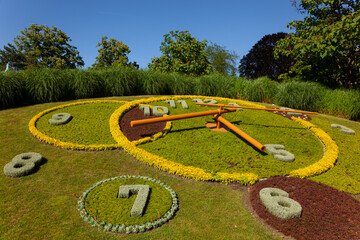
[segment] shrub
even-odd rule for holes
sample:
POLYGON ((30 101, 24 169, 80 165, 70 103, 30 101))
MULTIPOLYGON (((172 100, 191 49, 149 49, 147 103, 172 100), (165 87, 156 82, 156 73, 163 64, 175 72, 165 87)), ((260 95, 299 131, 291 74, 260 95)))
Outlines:
POLYGON ((356 120, 360 119, 360 92, 357 90, 345 90, 339 89, 333 90, 327 89, 325 92, 321 102, 321 109, 323 112, 335 115, 342 115, 351 119, 356 120))
POLYGON ((132 69, 128 67, 112 67, 110 68, 96 71, 104 83, 106 90, 107 95, 114 96, 137 95, 139 91, 139 75, 136 70, 132 69))
POLYGON ((94 70, 84 70, 76 69, 74 72, 74 78, 71 84, 76 99, 81 98, 86 98, 99 97, 106 96, 110 95, 110 94, 106 92, 105 84, 98 71, 94 70))
POLYGON ((194 78, 190 77, 180 74, 176 73, 172 73, 167 75, 171 92, 171 94, 178 95, 190 95, 195 94, 195 89, 196 83, 194 78))
POLYGON ((287 82, 279 85, 277 93, 274 100, 275 104, 292 108, 313 111, 317 111, 320 109, 322 98, 325 92, 325 88, 317 83, 304 82, 296 81, 287 82))
POLYGON ((0 75, 0 109, 2 108, 6 108, 10 106, 20 104, 25 100, 24 93, 25 89, 24 84, 24 80, 23 76, 21 72, 19 73, 10 71, 8 72, 1 72, 0 75))
POLYGON ((66 93, 68 92, 69 80, 69 71, 64 70, 52 69, 36 69, 38 70, 27 71, 23 72, 25 78, 26 84, 26 89, 27 97, 35 103, 40 103, 57 101, 67 99, 66 93))
POLYGON ((151 70, 146 71, 140 70, 140 75, 143 82, 142 83, 142 92, 143 92, 148 95, 160 95, 169 94, 170 90, 169 86, 170 82, 168 80, 167 74, 163 74, 157 71, 149 71, 151 70))
POLYGON ((234 77, 229 77, 219 74, 212 74, 210 75, 205 75, 198 78, 196 82, 196 94, 199 95, 208 96, 229 97, 234 97, 235 95, 234 89, 236 78, 234 77))
POLYGON ((245 95, 248 100, 258 102, 272 102, 275 95, 276 95, 278 83, 274 81, 267 77, 261 77, 255 80, 249 80, 245 86, 245 95))

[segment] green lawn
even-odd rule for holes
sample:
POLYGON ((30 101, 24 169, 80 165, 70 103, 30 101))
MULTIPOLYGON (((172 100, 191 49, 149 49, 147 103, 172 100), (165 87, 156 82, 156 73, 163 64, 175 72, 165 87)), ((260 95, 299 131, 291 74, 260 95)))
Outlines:
MULTIPOLYGON (((0 111, 0 135, 1 139, 0 154, 0 165, 2 166, 11 161, 14 156, 21 153, 33 151, 41 153, 46 160, 35 173, 19 178, 9 178, 1 174, 0 179, 0 239, 157 239, 283 239, 275 235, 251 215, 244 203, 247 192, 244 187, 233 187, 237 184, 226 185, 217 183, 199 182, 171 175, 146 165, 121 150, 117 150, 94 152, 64 150, 41 142, 32 136, 29 131, 28 126, 30 119, 40 112, 50 108, 75 101, 66 102, 48 103, 0 111), (140 234, 122 235, 102 232, 83 221, 77 209, 77 197, 94 184, 101 180, 124 175, 136 175, 138 174, 160 180, 172 188, 178 195, 180 208, 175 217, 169 222, 154 230, 140 234)), ((325 121, 346 125, 355 130, 357 135, 347 136, 339 135, 339 129, 332 129, 326 126, 321 126, 338 144, 340 151, 338 162, 335 168, 312 179, 339 188, 351 181, 353 191, 359 191, 358 185, 360 180, 359 151, 359 142, 360 123, 320 115, 314 124, 320 124, 325 121), (336 178, 344 179, 345 183, 337 185, 336 178)), ((149 97, 151 96, 138 96, 134 97, 120 97, 106 98, 126 101, 149 97)))

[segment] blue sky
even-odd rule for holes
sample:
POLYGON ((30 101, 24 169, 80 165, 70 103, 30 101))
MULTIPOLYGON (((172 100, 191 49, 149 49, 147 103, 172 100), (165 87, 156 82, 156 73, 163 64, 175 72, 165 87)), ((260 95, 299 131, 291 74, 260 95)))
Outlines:
POLYGON ((130 61, 136 61, 142 68, 146 68, 152 58, 161 56, 160 47, 164 35, 173 30, 189 31, 191 35, 200 41, 205 40, 224 46, 229 50, 233 51, 241 57, 247 54, 253 45, 265 35, 280 32, 291 32, 286 27, 288 22, 304 19, 304 15, 299 14, 291 4, 291 0, 191 0, 174 1, 168 0, 145 0, 125 1, 121 0, 113 1, 103 0, 99 1, 67 0, 58 1, 52 0, 0 0, 0 49, 8 43, 12 43, 14 38, 24 29, 28 27, 33 23, 46 25, 50 27, 54 26, 63 31, 71 38, 70 44, 76 47, 85 63, 85 69, 93 64, 98 53, 96 46, 103 35, 121 41, 130 47, 131 52, 128 56, 130 61))

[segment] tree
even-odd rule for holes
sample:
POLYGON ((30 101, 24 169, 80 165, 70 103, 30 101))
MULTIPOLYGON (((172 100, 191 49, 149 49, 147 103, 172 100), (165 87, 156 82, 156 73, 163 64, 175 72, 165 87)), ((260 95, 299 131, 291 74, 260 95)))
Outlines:
POLYGON ((303 20, 288 23, 288 28, 295 29, 295 33, 279 41, 275 50, 276 57, 283 55, 294 55, 297 61, 287 74, 282 75, 283 79, 299 78, 303 80, 316 81, 321 83, 330 87, 359 87, 359 82, 360 74, 359 70, 360 64, 360 4, 358 0, 348 0, 344 1, 334 0, 301 0, 297 7, 296 0, 292 3, 303 13, 310 15, 303 20))
POLYGON ((275 60, 273 53, 276 43, 281 39, 285 38, 288 34, 282 32, 278 32, 270 35, 266 35, 259 40, 251 49, 248 54, 243 57, 240 61, 239 70, 241 76, 250 79, 259 78, 257 77, 267 76, 273 80, 278 80, 279 75, 285 73, 289 71, 290 67, 293 63, 293 56, 282 56, 275 60))
POLYGON ((230 75, 234 76, 237 70, 236 65, 236 61, 238 57, 235 52, 231 52, 227 50, 224 46, 221 46, 215 43, 211 43, 213 44, 208 46, 205 49, 205 51, 211 64, 213 71, 225 75, 230 75))
POLYGON ((0 51, 0 58, 2 62, 11 61, 9 62, 15 61, 14 65, 21 70, 27 68, 58 68, 62 69, 67 68, 75 68, 78 66, 83 66, 84 63, 78 52, 76 47, 72 46, 67 42, 72 41, 65 33, 53 26, 51 29, 45 25, 30 24, 32 26, 21 31, 21 35, 16 36, 14 40, 15 45, 9 44, 3 48, 5 49, 0 51))
POLYGON ((163 54, 162 56, 157 58, 153 58, 151 63, 148 65, 149 69, 157 70, 163 72, 174 72, 181 73, 189 75, 201 75, 210 73, 211 69, 211 66, 204 50, 207 44, 206 40, 200 42, 193 37, 191 35, 188 31, 170 31, 170 33, 164 35, 164 40, 161 44, 160 50, 163 54))
POLYGON ((115 39, 111 39, 107 40, 108 39, 106 36, 101 38, 101 42, 100 42, 95 46, 100 48, 98 51, 99 55, 96 58, 96 62, 91 66, 96 67, 100 67, 123 66, 127 66, 138 69, 139 67, 140 66, 135 63, 137 62, 130 63, 128 58, 127 55, 131 52, 128 46, 121 41, 119 43, 119 41, 115 39))
POLYGON ((9 43, 8 43, 7 47, 5 44, 4 49, 5 50, 0 50, 0 65, 2 66, 2 70, 5 70, 5 67, 7 63, 12 63, 13 67, 14 67, 17 69, 24 69, 26 66, 26 56, 21 52, 17 51, 16 47, 13 45, 9 43))

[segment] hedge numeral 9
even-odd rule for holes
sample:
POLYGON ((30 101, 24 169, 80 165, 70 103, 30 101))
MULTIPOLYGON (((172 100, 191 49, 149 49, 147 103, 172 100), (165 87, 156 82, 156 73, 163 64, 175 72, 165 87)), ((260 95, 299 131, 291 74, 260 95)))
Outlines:
POLYGON ((72 118, 72 116, 68 113, 56 113, 58 114, 54 114, 50 120, 49 118, 49 123, 53 125, 60 125, 68 123, 72 118))

